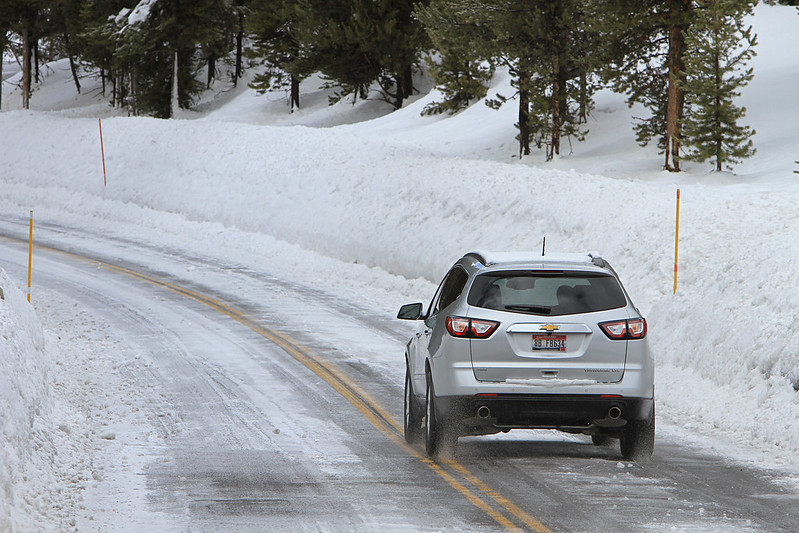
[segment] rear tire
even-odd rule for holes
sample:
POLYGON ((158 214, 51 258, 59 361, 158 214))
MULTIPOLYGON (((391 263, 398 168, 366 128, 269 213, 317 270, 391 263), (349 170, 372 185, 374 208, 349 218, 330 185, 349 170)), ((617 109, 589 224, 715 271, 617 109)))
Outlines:
POLYGON ((414 397, 409 367, 406 365, 405 387, 404 400, 404 436, 407 443, 412 444, 418 441, 422 434, 422 418, 414 397))
POLYGON ((427 387, 425 407, 426 422, 425 429, 425 451, 431 458, 436 458, 443 454, 449 454, 453 453, 458 439, 447 425, 444 420, 440 420, 436 412, 437 408, 431 374, 427 373, 427 387))
POLYGON ((622 456, 626 459, 630 459, 638 461, 645 461, 651 458, 654 449, 655 431, 655 411, 654 406, 650 415, 646 420, 631 421, 622 429, 622 433, 620 439, 620 448, 622 456))

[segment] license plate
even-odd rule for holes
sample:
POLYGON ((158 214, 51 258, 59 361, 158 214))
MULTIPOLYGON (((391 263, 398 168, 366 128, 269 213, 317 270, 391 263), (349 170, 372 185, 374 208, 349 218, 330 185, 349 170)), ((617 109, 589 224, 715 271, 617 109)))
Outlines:
POLYGON ((562 352, 566 351, 566 335, 535 334, 533 334, 533 342, 532 349, 535 351, 540 351, 544 350, 549 351, 557 351, 562 352))

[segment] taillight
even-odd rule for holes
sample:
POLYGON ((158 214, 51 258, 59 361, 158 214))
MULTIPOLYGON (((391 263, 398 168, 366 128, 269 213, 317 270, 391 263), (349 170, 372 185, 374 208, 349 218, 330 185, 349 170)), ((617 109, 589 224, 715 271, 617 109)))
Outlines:
POLYGON ((609 339, 616 340, 626 340, 641 339, 645 337, 647 332, 647 321, 643 318, 632 319, 604 322, 599 324, 599 326, 609 339))
POLYGON ((473 336, 477 338, 488 338, 496 330, 499 325, 499 322, 484 320, 471 320, 470 330, 473 336))
POLYGON ((467 338, 477 338, 484 339, 490 337, 500 324, 499 322, 485 320, 471 319, 463 317, 451 316, 446 318, 446 327, 448 332, 454 337, 467 338))
POLYGON ((633 339, 640 339, 645 337, 647 332, 647 321, 643 318, 637 318, 628 320, 628 335, 633 339))
POLYGON ((451 316, 447 318, 446 323, 447 330, 452 336, 459 337, 469 337, 469 326, 470 320, 471 319, 451 316))
POLYGON ((617 340, 622 340, 626 338, 627 324, 626 320, 617 321, 600 323, 599 326, 610 339, 617 340))

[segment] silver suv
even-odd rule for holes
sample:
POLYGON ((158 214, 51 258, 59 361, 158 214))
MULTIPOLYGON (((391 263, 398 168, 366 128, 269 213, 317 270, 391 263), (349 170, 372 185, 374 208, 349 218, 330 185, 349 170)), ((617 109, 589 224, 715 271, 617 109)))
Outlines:
POLYGON ((425 448, 430 457, 454 448, 459 436, 492 434, 518 428, 545 428, 591 436, 596 445, 618 437, 623 458, 644 459, 652 455, 655 430, 654 367, 646 338, 648 324, 635 307, 609 264, 597 255, 565 254, 538 256, 533 254, 472 252, 461 258, 445 276, 426 311, 422 303, 402 305, 397 318, 422 321, 406 348, 404 428, 406 441, 413 442, 424 435, 425 448))

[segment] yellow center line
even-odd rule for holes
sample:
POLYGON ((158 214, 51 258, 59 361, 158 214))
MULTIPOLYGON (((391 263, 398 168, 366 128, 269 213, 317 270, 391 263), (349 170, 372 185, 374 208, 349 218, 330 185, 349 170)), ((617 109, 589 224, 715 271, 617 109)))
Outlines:
POLYGON ((444 466, 449 468, 461 476, 481 494, 503 509, 526 528, 541 533, 551 532, 546 526, 483 482, 457 461, 451 459, 442 461, 443 466, 428 458, 406 442, 402 436, 403 427, 381 407, 335 366, 312 355, 311 350, 303 347, 288 336, 264 326, 248 315, 211 297, 166 281, 125 268, 49 247, 37 245, 37 247, 79 259, 169 290, 211 308, 251 329, 280 347, 285 352, 320 377, 349 402, 374 426, 404 450, 424 464, 464 497, 505 529, 512 531, 523 529, 453 476, 444 466))
POLYGON ((474 486, 487 495, 518 518, 535 531, 541 533, 552 531, 531 515, 497 492, 478 478, 462 465, 456 461, 452 460, 443 461, 454 470, 459 473, 474 486))

